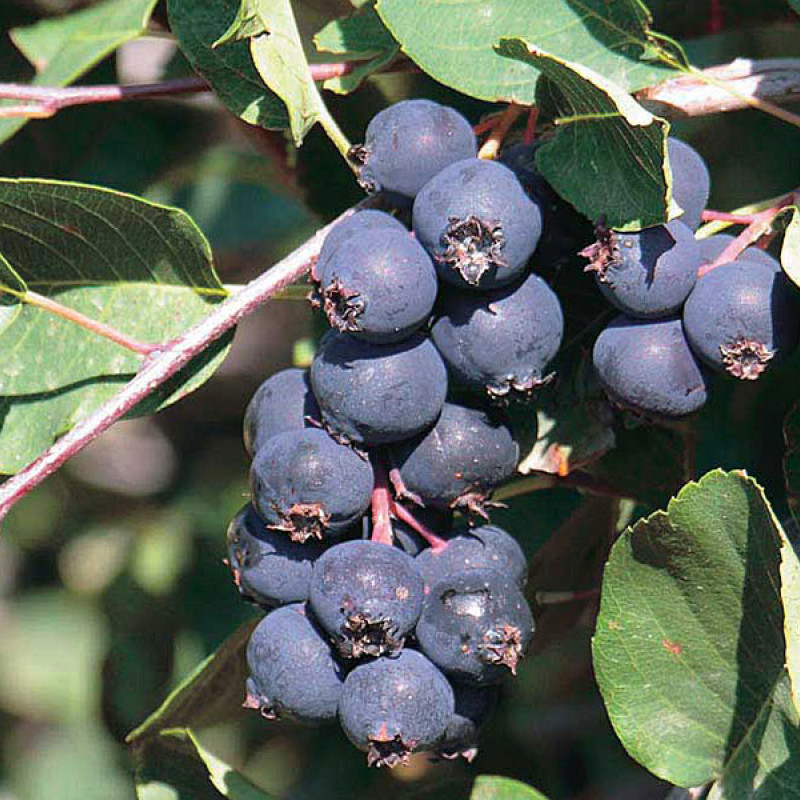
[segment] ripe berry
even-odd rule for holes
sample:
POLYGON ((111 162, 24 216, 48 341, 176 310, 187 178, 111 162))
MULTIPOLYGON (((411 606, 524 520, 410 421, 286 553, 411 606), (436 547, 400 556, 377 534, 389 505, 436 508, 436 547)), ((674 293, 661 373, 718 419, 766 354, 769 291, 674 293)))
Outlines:
POLYGON ((417 241, 406 231, 399 232, 376 227, 340 248, 322 266, 318 265, 319 285, 317 303, 322 306, 332 328, 372 342, 387 343, 404 339, 428 320, 436 298, 438 284, 435 270, 429 256, 417 241))
POLYGON ((436 753, 447 760, 462 757, 471 762, 477 754, 480 730, 491 715, 497 703, 499 691, 497 686, 477 687, 464 684, 452 683, 455 701, 455 709, 442 739, 437 746, 436 753))
POLYGON ((251 467, 250 479, 253 502, 259 513, 269 526, 287 532, 292 540, 300 542, 343 531, 359 519, 369 507, 374 480, 371 466, 351 449, 334 441, 322 430, 314 428, 280 434, 268 440, 257 453, 251 467))
POLYGON ((442 279, 457 286, 486 290, 508 283, 519 277, 537 244, 542 228, 541 214, 538 207, 525 193, 513 172, 499 162, 470 158, 451 165, 432 178, 420 191, 413 205, 413 228, 420 242, 433 257, 436 268, 442 279))
MULTIPOLYGON (((708 264, 715 260, 736 237, 729 234, 720 233, 699 241, 701 264, 708 264)), ((767 252, 755 246, 749 246, 737 257, 736 261, 758 262, 777 272, 782 270, 780 262, 767 252)))
POLYGON ((477 155, 476 138, 468 121, 454 109, 423 99, 414 99, 396 103, 375 115, 367 127, 364 144, 353 149, 352 156, 359 165, 359 182, 369 192, 384 191, 395 192, 413 198, 425 183, 451 163, 477 155))
POLYGON ((345 250, 364 236, 379 230, 384 233, 409 233, 404 225, 391 215, 385 212, 373 209, 365 209, 356 212, 351 216, 335 225, 325 237, 314 269, 315 277, 319 277, 328 263, 335 255, 343 245, 345 250))
POLYGON ((251 675, 247 683, 248 692, 245 706, 258 709, 267 720, 287 717, 302 722, 317 723, 336 717, 344 679, 343 670, 337 662, 326 640, 306 614, 302 603, 282 607, 268 614, 253 631, 247 647, 247 663, 251 675))
POLYGON ((667 224, 655 226, 632 233, 609 232, 600 246, 589 248, 596 260, 586 270, 594 270, 597 285, 606 299, 627 315, 643 318, 660 318, 671 315, 679 311, 695 284, 701 260, 699 245, 690 229, 677 219, 667 224))
POLYGON ((350 335, 331 331, 323 339, 311 367, 311 383, 322 412, 323 421, 333 433, 356 445, 376 445, 394 442, 414 436, 431 426, 437 418, 444 403, 447 387, 446 369, 436 349, 428 339, 416 334, 399 343, 379 345, 356 339, 350 335))
POLYGON ((310 585, 309 604, 317 620, 334 641, 343 657, 379 656, 398 651, 403 645, 406 635, 413 630, 420 613, 423 595, 423 582, 414 560, 399 549, 371 541, 348 541, 330 548, 316 561, 310 585))
POLYGON ((346 735, 355 746, 367 752, 367 764, 392 767, 407 762, 412 752, 431 749, 443 735, 454 712, 454 697, 452 688, 440 671, 419 652, 404 650, 395 657, 379 659, 356 667, 346 678, 339 708, 339 720, 346 735))
POLYGON ((227 533, 228 563, 239 591, 245 598, 265 606, 274 606, 304 601, 308 598, 309 586, 314 561, 323 552, 321 547, 311 543, 300 544, 292 541, 284 532, 267 528, 252 506, 248 505, 242 508, 230 524, 227 533))
POLYGON ((795 291, 783 272, 777 272, 769 266, 743 259, 716 268, 701 278, 687 301, 684 311, 684 327, 690 346, 697 356, 714 368, 743 380, 755 380, 771 365, 784 359, 797 345, 800 322, 795 291))
POLYGON ((421 651, 452 679, 475 685, 490 685, 502 681, 509 673, 516 674, 516 668, 530 642, 534 627, 531 612, 520 590, 511 578, 491 569, 473 569, 452 574, 436 583, 426 596, 416 633, 421 651))
POLYGON ((483 387, 493 396, 528 393, 548 379, 545 373, 546 367, 556 354, 562 341, 564 323, 562 310, 557 297, 541 278, 532 274, 519 283, 480 294, 449 290, 442 291, 441 314, 432 327, 432 337, 456 381, 470 386, 483 387))
POLYGON ((594 346, 593 361, 596 372, 606 392, 612 400, 621 406, 647 416, 673 418, 684 416, 699 409, 706 402, 706 388, 702 374, 685 338, 680 319, 674 318, 654 321, 638 320, 620 315, 601 332, 594 346))
POLYGON ((292 430, 300 430, 309 426, 309 420, 320 421, 320 412, 310 387, 307 370, 291 368, 276 373, 263 382, 256 391, 246 409, 243 427, 243 435, 246 452, 252 457, 262 444, 274 435, 292 430))
POLYGON ((498 414, 491 415, 484 411, 450 403, 445 403, 440 416, 433 428, 420 437, 398 444, 392 451, 404 488, 423 505, 444 509, 463 508, 481 514, 492 489, 513 474, 519 459, 519 450, 511 431, 498 414))
POLYGON ((492 525, 484 525, 472 528, 461 528, 456 530, 443 549, 427 548, 416 557, 416 562, 426 587, 430 587, 451 574, 471 569, 493 569, 514 581, 521 590, 525 586, 528 571, 526 558, 518 542, 509 534, 500 527, 492 525))
POLYGON ((672 174, 672 190, 674 199, 685 212, 679 219, 693 231, 700 226, 703 211, 706 207, 710 192, 710 176, 706 163, 696 150, 689 145, 673 137, 667 139, 667 154, 672 174))

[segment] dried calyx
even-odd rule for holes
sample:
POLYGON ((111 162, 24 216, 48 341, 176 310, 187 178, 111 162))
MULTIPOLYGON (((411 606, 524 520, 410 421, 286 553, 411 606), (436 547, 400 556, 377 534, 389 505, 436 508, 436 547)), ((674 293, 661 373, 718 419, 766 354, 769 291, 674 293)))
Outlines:
POLYGON ((730 345, 720 345, 720 351, 726 371, 731 375, 742 380, 756 380, 765 370, 769 361, 775 356, 775 351, 768 348, 763 344, 749 339, 740 338, 730 345))
POLYGON ((296 503, 290 507, 288 514, 282 514, 282 524, 274 526, 277 529, 287 532, 291 540, 295 542, 303 543, 310 539, 321 540, 330 520, 330 516, 320 503, 296 503))
POLYGON ((516 668, 523 655, 522 638, 520 630, 515 626, 506 624, 487 631, 484 635, 481 650, 481 658, 488 663, 502 665, 508 667, 512 674, 516 676, 516 668))
POLYGON ((348 616, 342 631, 342 638, 338 643, 338 649, 343 656, 349 658, 359 658, 363 656, 377 657, 398 652, 403 647, 403 639, 397 635, 397 628, 388 618, 372 618, 369 614, 362 612, 354 612, 348 616))
POLYGON ((617 236, 613 230, 606 226, 604 222, 600 220, 595 227, 597 241, 580 251, 578 255, 588 259, 590 263, 584 267, 584 272, 595 272, 599 281, 603 283, 607 282, 607 273, 610 267, 620 263, 620 257, 617 236))
POLYGON ((339 279, 335 278, 331 283, 320 290, 321 300, 321 306, 332 328, 338 331, 348 333, 360 332, 361 328, 358 319, 364 310, 365 305, 358 292, 345 288, 339 279))
POLYGON ((392 736, 388 735, 385 723, 375 737, 370 738, 367 754, 368 766, 386 766, 391 768, 401 764, 408 764, 411 753, 415 745, 415 742, 405 742, 399 734, 392 736))
POLYGON ((501 225, 497 222, 484 220, 474 215, 470 215, 464 218, 450 217, 448 226, 441 237, 444 250, 439 259, 456 270, 467 283, 473 286, 478 286, 483 276, 489 270, 507 267, 507 263, 503 257, 505 238, 501 225))

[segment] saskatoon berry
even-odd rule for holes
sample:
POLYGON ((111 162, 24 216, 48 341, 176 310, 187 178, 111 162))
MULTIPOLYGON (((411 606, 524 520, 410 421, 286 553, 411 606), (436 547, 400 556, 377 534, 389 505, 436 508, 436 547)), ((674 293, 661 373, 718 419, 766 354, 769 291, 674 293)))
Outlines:
POLYGON ((612 400, 621 406, 646 416, 672 418, 682 417, 699 409, 706 402, 706 388, 702 374, 685 338, 680 318, 651 321, 634 319, 620 315, 601 332, 593 348, 593 361, 596 372, 606 392, 612 400))
POLYGON ((463 757, 470 763, 477 755, 480 730, 492 713, 497 703, 499 691, 497 686, 477 687, 464 684, 452 683, 455 701, 455 709, 442 739, 439 743, 436 751, 439 756, 448 759, 463 757))
POLYGON ((333 328, 373 342, 386 343, 404 339, 428 320, 437 295, 437 276, 430 257, 417 241, 406 231, 398 232, 381 229, 374 229, 364 233, 345 247, 341 248, 318 269, 320 283, 316 302, 321 306, 333 328))
POLYGON ((660 318, 671 315, 679 311, 695 284, 701 259, 699 245, 690 229, 678 219, 667 224, 650 227, 634 233, 609 232, 607 243, 592 252, 602 251, 599 260, 586 269, 594 269, 596 282, 604 297, 627 315, 643 318, 660 318))
POLYGON ((307 429, 280 434, 267 441, 257 453, 251 467, 250 478, 253 503, 268 526, 287 532, 293 541, 304 542, 310 538, 321 539, 325 533, 334 534, 343 531, 359 519, 369 507, 374 481, 372 466, 351 449, 336 442, 321 429, 307 429))
POLYGON ((451 574, 471 569, 492 569, 510 578, 522 589, 525 585, 528 571, 526 558, 518 542, 509 534, 500 527, 492 525, 485 525, 477 527, 456 529, 444 548, 440 549, 429 548, 421 552, 416 558, 416 562, 426 587, 430 587, 451 574))
POLYGON ((311 383, 322 412, 323 421, 334 434, 357 445, 378 445, 399 441, 418 434, 433 424, 441 412, 447 389, 446 369, 436 349, 428 339, 416 333, 400 343, 379 345, 356 339, 350 335, 331 331, 324 336, 311 367, 311 383))
POLYGON ((322 548, 312 543, 303 544, 291 541, 284 532, 267 528, 252 506, 248 505, 242 508, 230 524, 227 533, 228 563, 239 591, 245 598, 265 606, 274 606, 305 601, 308 597, 309 588, 314 560, 322 553, 322 548))
POLYGON ((773 267, 743 259, 739 261, 719 266, 701 278, 687 301, 684 311, 684 327, 690 346, 697 356, 714 368, 743 380, 755 380, 772 364, 784 359, 797 345, 799 320, 795 291, 783 272, 776 272, 773 267))
POLYGON ((519 449, 511 431, 498 414, 491 415, 484 411, 450 403, 445 403, 440 416, 433 428, 420 437, 398 444, 392 451, 392 458, 398 468, 403 490, 422 505, 445 509, 463 508, 484 515, 483 508, 493 488, 512 475, 519 460, 519 449))
MULTIPOLYGON (((715 260, 736 237, 732 235, 720 233, 699 241, 701 264, 708 264, 715 260)), ((747 248, 737 257, 736 261, 758 262, 778 272, 782 270, 780 263, 773 256, 757 247, 752 246, 747 248)))
POLYGON ((330 548, 316 561, 310 585, 309 604, 317 620, 334 641, 343 657, 378 656, 398 651, 402 647, 406 635, 413 630, 420 613, 423 595, 423 582, 414 560, 398 549, 373 541, 348 541, 330 548))
POLYGON ((252 457, 262 444, 274 435, 292 430, 299 430, 309 426, 309 420, 319 421, 320 417, 319 409, 310 387, 307 370, 291 368, 274 374, 259 386, 248 405, 244 418, 243 435, 246 452, 252 457))
POLYGON ((259 709, 262 715, 269 719, 287 717, 302 722, 316 723, 331 719, 336 716, 343 685, 344 675, 324 637, 306 615, 304 605, 296 604, 282 607, 268 614, 253 631, 247 647, 247 662, 251 677, 248 681, 246 706, 259 709))
POLYGON ((672 175, 672 189, 674 199, 685 212, 679 219, 692 230, 696 230, 701 222, 701 215, 707 204, 710 192, 710 175, 704 160, 693 147, 675 138, 669 137, 667 141, 667 153, 672 175))
POLYGON ((453 109, 425 99, 414 99, 396 103, 376 114, 367 127, 364 144, 353 149, 353 158, 360 164, 359 181, 367 191, 390 191, 413 198, 424 184, 449 165, 460 160, 476 156, 477 144, 471 125, 462 115, 453 109))
POLYGON ((416 633, 421 651, 452 679, 475 685, 491 685, 502 681, 509 673, 516 674, 516 668, 531 640, 534 626, 531 612, 520 590, 512 579, 492 569, 472 569, 452 574, 437 582, 426 596, 416 633))
POLYGON ((452 688, 440 671, 419 652, 404 650, 395 657, 383 658, 355 667, 346 678, 339 708, 339 719, 346 736, 356 747, 367 752, 368 765, 392 767, 407 762, 411 752, 431 749, 442 737, 454 712, 454 697, 452 688))
POLYGON ((439 173, 421 189, 413 205, 413 228, 420 242, 433 257, 438 273, 442 279, 456 286, 485 290, 509 283, 520 276, 539 239, 542 227, 541 214, 538 207, 526 194, 513 172, 498 162, 472 158, 451 165, 439 173))
POLYGON ((378 231, 385 233, 409 233, 404 225, 388 213, 373 209, 363 209, 337 224, 327 235, 323 242, 317 262, 314 268, 314 275, 317 279, 322 275, 326 266, 335 255, 341 246, 345 245, 344 250, 368 234, 378 231))
POLYGON ((556 295, 540 277, 532 274, 519 283, 480 294, 447 290, 442 293, 441 314, 432 327, 433 341, 445 360, 454 379, 469 386, 484 387, 491 396, 500 397, 511 394, 526 394, 548 380, 544 370, 556 354, 562 341, 564 323, 562 310, 556 295))

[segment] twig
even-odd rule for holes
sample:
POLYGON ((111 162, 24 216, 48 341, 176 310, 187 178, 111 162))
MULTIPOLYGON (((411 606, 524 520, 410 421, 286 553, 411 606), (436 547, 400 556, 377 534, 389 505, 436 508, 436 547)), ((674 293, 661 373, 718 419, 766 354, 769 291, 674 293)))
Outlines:
POLYGON ((18 295, 19 299, 28 304, 33 305, 62 318, 111 341, 135 353, 146 356, 151 354, 155 351, 163 348, 162 344, 152 344, 140 342, 107 324, 88 317, 76 310, 63 305, 47 297, 29 290, 18 295))
POLYGON ((511 103, 497 119, 491 129, 490 134, 486 141, 481 147, 478 154, 479 158, 492 160, 496 158, 499 152, 503 142, 510 129, 516 120, 522 113, 525 108, 511 103))
POLYGON ((733 224, 738 224, 749 225, 755 220, 755 214, 738 214, 709 209, 705 209, 702 213, 702 222, 717 221, 721 221, 733 224))
POLYGON ((522 140, 523 144, 530 146, 534 143, 539 112, 537 106, 532 106, 529 111, 528 116, 526 121, 526 125, 522 140))
POLYGON ((0 486, 0 521, 4 518, 12 506, 139 403, 246 316, 309 270, 313 259, 317 256, 324 238, 333 226, 354 213, 354 209, 348 209, 333 222, 321 229, 301 246, 217 307, 215 311, 145 360, 138 374, 116 395, 97 410, 79 423, 24 469, 0 486))
POLYGON ((637 93, 637 99, 648 109, 661 116, 675 118, 699 116, 755 107, 793 124, 800 124, 800 117, 782 109, 776 105, 800 101, 800 59, 770 59, 760 60, 738 59, 729 63, 668 80, 656 86, 644 89, 637 93))

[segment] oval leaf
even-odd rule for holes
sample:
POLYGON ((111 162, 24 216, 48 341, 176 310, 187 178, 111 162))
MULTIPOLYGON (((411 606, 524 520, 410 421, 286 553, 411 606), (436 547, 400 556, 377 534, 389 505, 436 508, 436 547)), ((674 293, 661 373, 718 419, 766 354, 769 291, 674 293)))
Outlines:
POLYGON ((519 781, 499 776, 479 776, 475 781, 469 800, 547 800, 546 797, 531 787, 519 781))
MULTIPOLYGON (((780 582, 782 534, 760 487, 743 473, 716 471, 684 487, 663 512, 659 511, 628 529, 614 546, 604 576, 600 613, 593 643, 595 672, 612 724, 629 753, 657 775, 679 786, 693 786, 717 779, 716 798, 750 798, 739 790, 749 779, 781 785, 784 761, 795 771, 800 763, 795 713, 788 698, 780 582)), ((789 797, 797 794, 759 794, 758 798, 789 797)))

